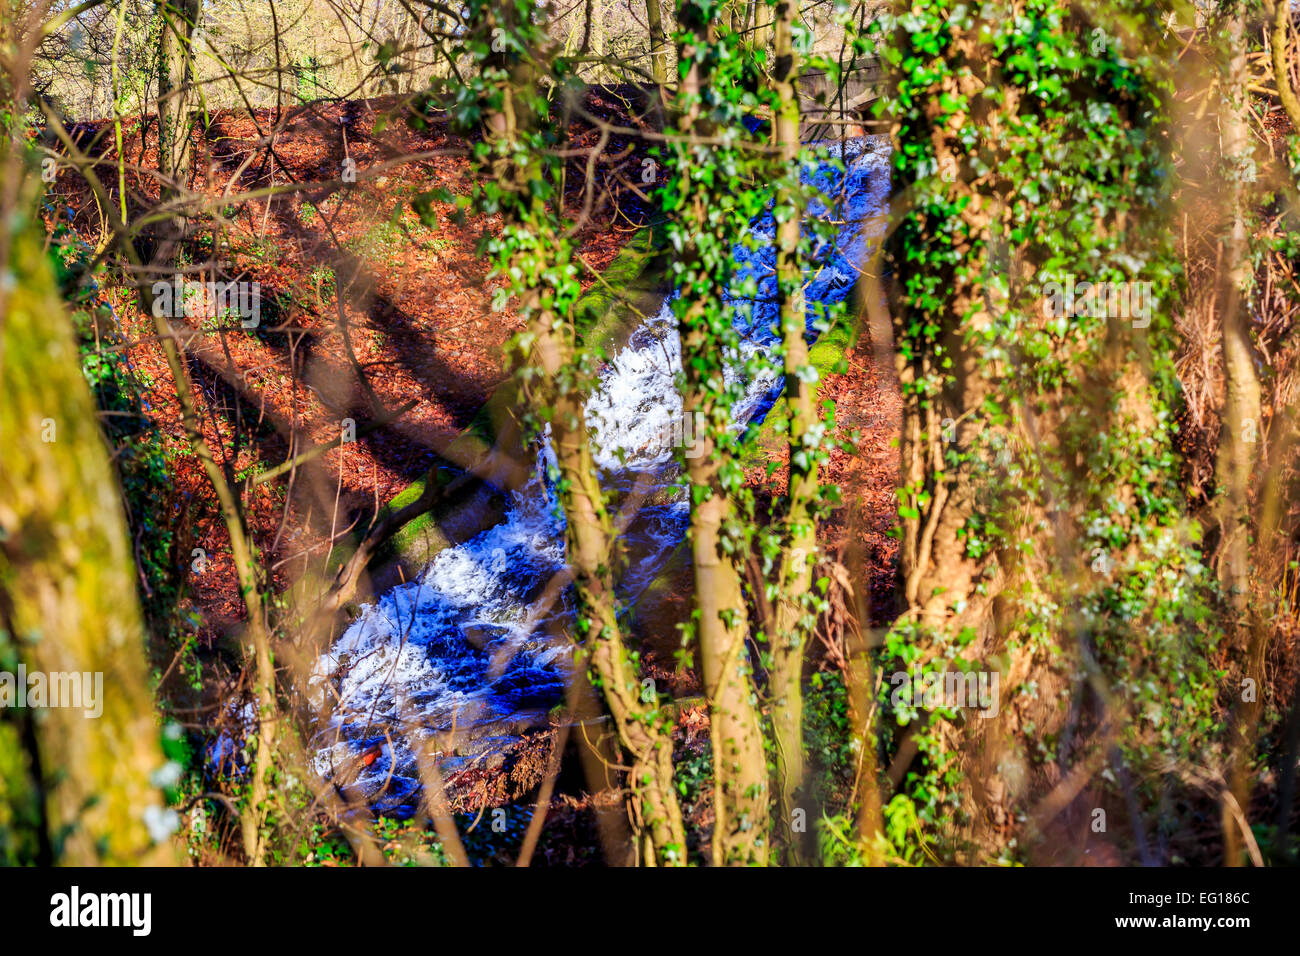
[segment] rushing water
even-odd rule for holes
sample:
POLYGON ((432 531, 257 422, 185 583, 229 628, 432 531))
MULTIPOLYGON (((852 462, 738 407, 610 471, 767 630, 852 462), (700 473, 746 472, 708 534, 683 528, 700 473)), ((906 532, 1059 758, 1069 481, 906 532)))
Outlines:
MULTIPOLYGON (((311 682, 318 704, 332 699, 331 717, 316 739, 316 770, 328 779, 347 764, 360 772, 349 785, 388 813, 408 809, 420 785, 413 751, 429 735, 455 729, 468 731, 473 744, 439 758, 446 771, 485 761, 511 744, 520 718, 542 713, 561 699, 570 658, 567 643, 556 637, 572 608, 567 592, 547 601, 537 600, 564 561, 563 521, 545 474, 552 454, 544 442, 533 477, 520 489, 509 491, 506 519, 468 541, 440 552, 417 579, 381 594, 318 661, 311 682), (378 754, 368 766, 357 767, 356 755, 365 752, 378 754)), ((674 462, 674 444, 690 440, 674 381, 680 367, 680 350, 670 302, 637 329, 602 373, 599 387, 586 406, 604 486, 626 492, 636 483, 650 494, 625 532, 630 564, 618 588, 625 603, 634 604, 684 536, 689 516, 674 462)), ((826 193, 843 199, 832 211, 840 223, 836 240, 825 248, 806 279, 810 323, 814 304, 839 302, 850 293, 871 245, 881 237, 889 184, 887 142, 875 137, 844 144, 844 176, 827 166, 808 171, 826 193)), ((753 223, 754 245, 733 250, 742 274, 755 278, 760 293, 751 308, 735 310, 744 351, 769 350, 775 342, 773 219, 770 214, 753 223)), ((761 420, 781 391, 775 375, 744 382, 744 397, 734 410, 735 428, 761 420)))

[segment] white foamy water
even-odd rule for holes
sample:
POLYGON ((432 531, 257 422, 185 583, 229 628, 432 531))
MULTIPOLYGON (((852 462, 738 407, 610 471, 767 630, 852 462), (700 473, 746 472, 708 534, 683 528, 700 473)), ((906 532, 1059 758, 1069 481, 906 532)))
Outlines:
MULTIPOLYGON (((516 716, 544 711, 561 700, 570 660, 564 625, 573 609, 566 590, 544 608, 536 600, 564 564, 564 524, 545 473, 554 459, 544 440, 535 475, 524 487, 509 491, 505 520, 471 539, 439 553, 417 579, 381 594, 317 662, 310 685, 317 705, 328 703, 330 716, 316 739, 316 770, 328 779, 360 753, 379 754, 349 785, 377 798, 374 806, 391 814, 407 811, 420 786, 412 750, 432 733, 481 727, 477 740, 457 756, 443 758, 454 770, 488 759, 511 740, 508 722, 516 716)), ((606 487, 626 490, 639 480, 656 492, 626 532, 630 565, 618 587, 626 604, 634 603, 684 536, 688 520, 687 505, 675 491, 674 443, 682 441, 681 398, 675 383, 681 367, 680 346, 669 300, 657 315, 643 323, 611 360, 586 408, 594 436, 594 455, 606 487)), ((811 323, 814 304, 840 302, 851 292, 871 246, 883 235, 889 188, 889 148, 883 137, 847 143, 844 180, 824 166, 809 172, 829 195, 844 197, 833 213, 841 218, 836 237, 809 272, 806 289, 811 323)), ((736 314, 745 353, 770 350, 775 341, 774 223, 770 214, 753 223, 756 247, 733 250, 742 273, 758 283, 758 300, 736 314)), ((780 382, 775 373, 744 383, 744 396, 733 412, 737 429, 762 418, 780 393, 780 382)))

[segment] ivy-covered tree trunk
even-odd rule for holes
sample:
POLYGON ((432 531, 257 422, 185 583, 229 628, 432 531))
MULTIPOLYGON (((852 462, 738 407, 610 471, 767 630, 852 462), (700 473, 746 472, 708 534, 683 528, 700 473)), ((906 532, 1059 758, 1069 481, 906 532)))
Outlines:
POLYGON ((715 132, 705 101, 736 94, 713 74, 713 65, 729 52, 718 46, 710 16, 715 7, 707 3, 679 3, 679 61, 683 66, 676 131, 682 138, 673 144, 677 220, 672 227, 679 257, 673 268, 682 294, 674 304, 681 344, 684 385, 682 415, 696 424, 697 440, 686 467, 691 496, 690 541, 695 587, 694 625, 705 692, 709 701, 714 777, 713 862, 718 865, 763 865, 767 860, 769 849, 768 771, 752 680, 752 665, 746 644, 750 628, 739 562, 745 559, 733 497, 744 474, 719 439, 727 434, 731 408, 724 381, 723 365, 734 357, 726 346, 731 336, 731 313, 722 305, 732 261, 735 211, 718 207, 718 197, 727 187, 715 162, 693 143, 708 142, 715 132))
MULTIPOLYGON (((741 577, 734 555, 724 545, 724 524, 733 517, 730 501, 720 487, 718 451, 712 439, 699 437, 687 470, 693 489, 708 489, 708 496, 694 502, 689 530, 696 596, 696 632, 705 691, 709 701, 713 757, 715 825, 713 839, 714 864, 764 864, 767 858, 768 774, 752 681, 752 668, 746 643, 750 629, 741 577)), ((688 375, 682 414, 711 416, 712 402, 708 397, 707 383, 688 375)), ((707 348, 707 336, 687 334, 681 339, 685 356, 707 348)))
POLYGON ((994 390, 980 353, 981 339, 991 331, 998 302, 997 275, 1012 265, 1001 233, 1013 214, 1004 201, 1000 181, 991 173, 977 174, 970 155, 1005 137, 1019 110, 1022 91, 1002 78, 997 50, 979 41, 978 20, 942 28, 948 5, 941 2, 927 5, 924 25, 900 30, 888 54, 897 65, 913 48, 927 60, 944 62, 943 76, 921 84, 904 72, 897 75, 899 119, 895 134, 902 156, 917 150, 925 159, 899 161, 900 185, 909 201, 889 251, 896 273, 891 305, 903 411, 900 441, 900 569, 907 616, 922 628, 988 640, 993 627, 993 604, 1004 578, 990 550, 973 548, 972 526, 979 521, 976 467, 971 454, 993 423, 984 412, 994 390), (1001 102, 983 98, 982 91, 997 88, 1001 102), (936 231, 931 218, 945 225, 936 231), (941 109, 940 97, 952 105, 941 109))
POLYGON ((562 505, 565 511, 567 555, 579 604, 579 633, 598 688, 603 695, 622 749, 632 758, 628 771, 633 830, 639 858, 647 865, 686 865, 686 845, 683 821, 674 785, 672 723, 659 709, 657 699, 644 700, 634 661, 623 642, 614 587, 614 531, 594 467, 583 405, 578 394, 563 389, 575 366, 565 327, 559 329, 550 310, 537 309, 530 327, 536 336, 534 353, 554 403, 550 420, 552 444, 559 468, 562 505))
MULTIPOLYGON (((943 73, 914 91, 906 74, 899 76, 899 127, 895 135, 902 156, 917 150, 917 160, 903 165, 898 186, 911 201, 888 251, 896 274, 890 302, 902 403, 899 492, 900 571, 905 612, 891 635, 890 651, 913 689, 929 671, 945 676, 954 651, 962 657, 957 669, 980 669, 1001 645, 994 606, 1007 578, 995 543, 979 539, 991 496, 981 493, 991 479, 991 451, 1008 443, 1008 409, 997 404, 996 386, 982 347, 995 332, 998 314, 1007 306, 997 283, 1013 266, 1003 237, 1011 217, 1000 175, 978 172, 971 160, 1008 135, 1019 109, 1022 91, 1002 77, 996 48, 980 41, 979 20, 941 29, 936 21, 947 18, 949 4, 931 3, 915 34, 906 29, 895 34, 900 52, 920 48, 926 61, 943 63, 943 73), (1001 99, 992 102, 979 94, 996 87, 1001 99), (929 48, 931 29, 947 44, 929 48)), ((998 778, 986 779, 968 736, 981 728, 949 722, 909 697, 907 710, 893 717, 905 726, 895 749, 893 776, 898 779, 913 771, 922 782, 913 795, 919 815, 939 837, 959 846, 973 834, 1005 820, 1010 796, 998 790, 998 778), (986 783, 988 791, 979 808, 975 796, 986 783)), ((1019 523, 1021 503, 1008 495, 996 520, 1005 525, 1019 523)))
POLYGON ((30 675, 74 675, 83 692, 81 706, 15 708, 9 700, 0 716, 0 860, 85 865, 163 864, 171 857, 150 832, 167 821, 162 795, 149 781, 164 763, 147 674, 145 639, 121 499, 80 362, 74 336, 51 276, 33 207, 21 203, 3 208, 3 228, 10 229, 5 274, 12 280, 0 296, 0 356, 0 437, 5 453, 0 470, 0 669, 11 674, 20 663, 30 675), (12 815, 3 803, 31 798, 39 808, 36 818, 12 815))
MULTIPOLYGON (((564 234, 557 205, 563 201, 555 187, 559 163, 549 149, 555 132, 547 128, 547 102, 539 88, 537 64, 545 62, 549 44, 544 25, 532 21, 527 7, 495 9, 497 35, 522 52, 503 82, 488 76, 484 81, 487 101, 501 103, 488 117, 493 176, 507 225, 502 238, 491 245, 498 267, 512 278, 528 328, 520 343, 529 362, 520 373, 531 406, 550 427, 550 438, 559 471, 556 488, 566 519, 567 559, 578 604, 577 638, 611 716, 619 744, 629 757, 630 814, 638 858, 647 865, 686 865, 684 826, 673 780, 671 721, 660 709, 658 695, 644 699, 633 658, 624 643, 614 583, 616 564, 614 527, 596 471, 583 400, 592 378, 584 358, 576 349, 572 310, 579 293, 571 238, 564 234)), ((491 28, 487 4, 471 7, 472 24, 491 28)))
MULTIPOLYGON (((905 206, 889 248, 894 276, 891 307, 903 399, 900 505, 901 565, 907 609, 888 637, 886 652, 911 677, 936 675, 955 692, 898 697, 888 708, 905 730, 896 740, 893 773, 928 830, 944 838, 959 859, 1003 854, 1025 818, 1031 835, 1088 824, 1062 811, 1106 767, 1120 780, 1130 765, 1167 766, 1202 747, 1209 709, 1205 588, 1197 528, 1186 520, 1172 446, 1174 382, 1170 325, 1160 307, 1175 274, 1167 242, 1169 84, 1158 9, 1140 1, 1097 10, 1064 2, 970 5, 931 0, 899 6, 887 55, 892 69, 897 181, 905 206), (994 691, 989 700, 961 699, 973 676, 994 691)), ((1139 811, 1128 821, 1137 854, 1147 859, 1146 825, 1139 811)))
POLYGON ((769 677, 781 821, 792 862, 803 861, 803 828, 795 829, 795 813, 804 776, 802 680, 805 648, 816 617, 809 605, 817 547, 813 505, 818 493, 819 444, 815 370, 810 366, 800 241, 805 208, 800 181, 800 110, 797 86, 800 69, 799 56, 793 41, 793 28, 799 16, 798 0, 778 0, 775 7, 775 34, 772 82, 777 98, 773 127, 780 177, 776 195, 776 272, 788 418, 788 486, 782 515, 783 547, 778 573, 778 599, 773 612, 773 632, 769 637, 772 659, 769 677))

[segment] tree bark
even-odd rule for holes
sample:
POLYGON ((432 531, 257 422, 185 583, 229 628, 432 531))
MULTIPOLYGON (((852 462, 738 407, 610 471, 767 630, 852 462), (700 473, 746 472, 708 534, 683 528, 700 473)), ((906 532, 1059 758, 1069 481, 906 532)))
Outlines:
POLYGON ((1221 494, 1217 508, 1221 535, 1220 552, 1220 578, 1238 615, 1246 614, 1250 584, 1249 544, 1251 479, 1257 465, 1261 416, 1261 391, 1255 368, 1255 353, 1245 312, 1253 273, 1247 223, 1250 171, 1254 168, 1251 136, 1245 111, 1248 105, 1245 11, 1238 11, 1229 23, 1228 34, 1232 49, 1225 79, 1227 92, 1220 117, 1221 152, 1228 179, 1230 232, 1224 247, 1216 305, 1221 330, 1226 390, 1216 468, 1221 494))
MULTIPOLYGON (((768 775, 757 709, 754 702, 750 660, 746 646, 749 626, 738 559, 723 547, 722 529, 734 506, 721 485, 718 449, 707 429, 701 428, 687 471, 693 498, 689 532, 694 571, 696 627, 705 692, 709 700, 714 772, 715 822, 712 845, 714 865, 765 865, 768 855, 768 775)), ((714 381, 709 380, 708 361, 694 362, 692 356, 708 355, 715 344, 700 324, 704 302, 693 302, 680 315, 678 325, 685 376, 682 413, 691 421, 715 423, 714 381)), ((710 80, 693 54, 695 45, 714 42, 711 25, 695 24, 695 39, 680 52, 679 61, 692 63, 682 83, 682 92, 690 107, 681 124, 684 135, 707 137, 713 132, 699 108, 698 95, 710 80)), ((709 204, 707 196, 698 193, 689 197, 684 212, 701 235, 709 229, 709 204)), ((690 244, 681 253, 688 260, 699 256, 690 244)))
MULTIPOLYGON (((559 494, 566 518, 567 557, 579 607, 579 637, 614 723, 619 742, 631 758, 629 785, 634 842, 648 865, 686 865, 684 826, 673 782, 671 724, 660 715, 658 701, 642 702, 636 671, 623 640, 614 585, 614 528, 596 475, 582 397, 575 384, 576 360, 572 319, 544 306, 540 287, 525 291, 523 312, 534 337, 531 358, 543 374, 539 384, 527 388, 534 409, 550 408, 551 442, 561 474, 559 494)), ((544 200, 532 192, 532 186, 546 175, 540 155, 533 154, 519 160, 515 151, 497 162, 495 176, 502 187, 520 197, 533 196, 510 213, 518 225, 547 230, 552 216, 544 200)), ((521 57, 505 84, 502 112, 488 118, 493 137, 509 142, 541 120, 526 109, 528 87, 537 79, 521 57)), ((552 258, 546 265, 567 265, 566 240, 552 233, 541 250, 523 249, 519 252, 520 274, 532 274, 543 256, 552 258)))
MULTIPOLYGON (((101 716, 89 718, 82 707, 49 707, 29 716, 29 772, 43 812, 41 841, 51 862, 78 866, 167 864, 171 855, 151 838, 144 814, 161 812, 164 798, 148 781, 164 763, 147 675, 143 629, 120 494, 97 423, 96 410, 81 371, 77 347, 46 262, 41 239, 30 231, 10 236, 7 272, 16 280, 6 297, 0 347, 5 360, 0 389, 0 434, 6 451, 0 473, 0 624, 29 672, 102 675, 101 716)), ((13 207, 4 210, 4 224, 19 218, 13 207)), ((0 790, 12 792, 18 781, 9 779, 0 790)), ((14 739, 0 734, 1 751, 14 739)), ((0 713, 0 728, 11 720, 10 714, 0 713)))
POLYGON ((667 41, 663 26, 661 0, 646 0, 647 21, 650 47, 652 77, 660 89, 661 99, 664 94, 664 89, 668 81, 667 64, 667 41))
MULTIPOLYGON (((1252 621, 1251 587, 1252 481, 1258 465, 1262 402, 1246 309, 1253 273, 1247 217, 1254 164, 1248 109, 1247 11, 1240 3, 1227 24, 1228 59, 1220 119, 1221 154, 1228 180, 1230 229, 1221 262, 1216 307, 1220 321, 1225 377, 1225 395, 1216 467, 1219 495, 1215 508, 1220 537, 1218 552, 1219 578, 1225 589, 1233 617, 1228 623, 1229 636, 1246 652, 1244 674, 1255 681, 1257 692, 1253 701, 1242 700, 1236 710, 1230 761, 1230 788, 1242 813, 1249 814, 1250 778, 1247 763, 1259 717, 1265 635, 1252 621)), ((1222 815, 1226 865, 1239 865, 1242 847, 1238 821, 1226 804, 1222 815)))
MULTIPOLYGON (((628 783, 632 794, 633 837, 639 848, 643 837, 650 849, 643 861, 651 865, 686 865, 685 830, 673 782, 671 723, 658 713, 658 702, 643 701, 637 674, 623 641, 612 576, 614 531, 596 475, 581 397, 570 391, 553 397, 554 413, 550 423, 552 444, 561 473, 562 501, 566 517, 567 555, 579 603, 583 643, 623 748, 631 757, 628 783)), ((562 381, 574 358, 565 329, 556 327, 553 314, 543 309, 531 324, 538 337, 534 353, 549 385, 562 381)))
POLYGON ((187 187, 193 163, 192 134, 192 115, 195 98, 193 92, 193 58, 192 41, 201 13, 201 0, 162 0, 157 8, 162 22, 159 44, 158 89, 159 168, 163 181, 162 194, 165 199, 187 187))
POLYGON ((1289 46, 1289 28, 1292 17, 1292 7, 1291 0, 1272 0, 1273 6, 1274 23, 1270 41, 1274 78, 1280 100, 1294 129, 1300 133, 1300 99, 1291 83, 1290 69, 1291 65, 1287 55, 1289 46))
POLYGON ((774 204, 786 214, 776 227, 776 269, 785 376, 784 396, 788 406, 788 485, 782 522, 785 544, 779 568, 779 599, 773 612, 774 628, 769 640, 773 657, 768 687, 771 695, 781 821, 791 862, 803 862, 805 833, 794 832, 793 822, 804 777, 802 678, 805 648, 815 617, 808 605, 817 552, 816 529, 812 506, 818 491, 818 470, 814 432, 818 419, 815 407, 815 383, 806 373, 809 367, 806 310, 799 246, 805 206, 799 191, 800 112, 798 94, 799 59, 793 45, 792 28, 799 15, 798 0, 781 0, 776 6, 773 86, 779 100, 773 127, 782 179, 774 204))

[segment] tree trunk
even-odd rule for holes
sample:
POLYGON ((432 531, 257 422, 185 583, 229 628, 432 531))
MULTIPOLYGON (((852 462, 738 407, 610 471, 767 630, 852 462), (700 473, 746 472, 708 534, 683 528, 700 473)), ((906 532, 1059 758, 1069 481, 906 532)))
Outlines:
POLYGON ((1143 334, 1134 299, 1171 275, 1162 216, 1169 174, 1163 145, 1168 88, 1155 30, 1087 47, 1080 70, 1064 70, 1045 57, 1032 81, 1013 79, 1012 59, 1036 57, 1017 33, 1020 16, 1066 41, 1097 15, 1063 2, 949 20, 937 42, 932 29, 951 8, 940 2, 913 16, 897 3, 895 107, 897 190, 909 204, 890 238, 892 318, 903 411, 900 441, 900 569, 907 608, 888 636, 904 678, 949 674, 954 663, 999 681, 998 709, 986 715, 967 698, 939 706, 903 703, 900 713, 916 714, 898 744, 890 774, 896 784, 912 773, 922 781, 910 793, 933 808, 936 787, 962 808, 934 828, 955 854, 996 852, 1089 747, 1107 752, 1103 727, 1135 737, 1147 689, 1201 659, 1183 652, 1196 640, 1190 633, 1164 644, 1149 637, 1173 631, 1162 620, 1202 599, 1199 565, 1183 550, 1162 559, 1192 581, 1181 596, 1140 585, 1152 537, 1177 522, 1183 500, 1169 462, 1168 363, 1166 326, 1143 334), (1104 132, 1110 141, 1144 144, 1123 156, 1122 174, 1095 166, 1095 153, 1078 140, 1078 126, 1093 102, 1115 97, 1110 77, 1132 45, 1145 51, 1141 68, 1123 78, 1137 103, 1104 132), (1073 269, 1108 291, 1077 302, 1049 291, 1057 277, 1073 269), (1025 202, 1023 157, 1037 150, 1062 160, 1037 172, 1036 192, 1025 202), (1099 198, 1093 216, 1078 215, 1066 184, 1085 181, 1099 198), (1077 610, 1125 594, 1142 596, 1108 615, 1077 610), (1151 213, 1130 210, 1134 183, 1144 183, 1151 213), (1053 761, 1035 755, 1064 725, 1053 761), (1054 87, 1058 92, 1044 107, 1033 90, 1054 87), (1146 511, 1132 501, 1158 501, 1146 511), (1153 673, 1146 683, 1126 675, 1153 673))
MULTIPOLYGON (((148 781, 163 764, 144 651, 145 639, 118 485, 112 472, 70 326, 48 270, 41 239, 27 231, 10 237, 7 273, 16 280, 0 302, 4 364, 0 390, 0 433, 6 451, 0 473, 0 630, 7 632, 0 649, 13 648, 30 673, 98 674, 100 715, 87 717, 86 707, 49 707, 27 716, 26 753, 30 783, 40 802, 42 862, 85 866, 163 864, 171 855, 151 838, 146 815, 162 817, 163 797, 148 781)), ((10 775, 15 736, 0 732, 0 766, 10 775)), ((11 728, 16 711, 0 711, 0 731, 11 728)), ((0 788, 0 794, 13 792, 20 784, 11 775, 0 788)), ((12 206, 4 210, 4 224, 18 219, 12 206)))
MULTIPOLYGON (((696 595, 697 633, 705 691, 710 703, 711 742, 713 751, 715 824, 712 844, 714 865, 761 865, 767 862, 768 778, 758 714, 753 701, 752 670, 746 645, 749 629, 741 576, 732 558, 721 546, 721 528, 732 506, 719 486, 717 460, 712 439, 697 438, 696 457, 689 460, 688 472, 691 485, 710 489, 710 496, 692 507, 690 534, 696 595)), ((705 413, 703 382, 692 381, 689 372, 683 408, 685 416, 705 413)), ((694 336, 683 336, 683 356, 706 345, 694 336)))
POLYGON ((798 0, 782 0, 776 5, 775 60, 772 83, 779 100, 773 129, 781 179, 774 207, 786 211, 776 227, 776 272, 784 358, 785 396, 789 411, 788 440, 788 485, 783 518, 784 547, 779 569, 779 598, 773 613, 774 627, 769 639, 772 656, 769 689, 771 695, 781 819, 792 863, 804 859, 804 835, 794 831, 793 823, 804 775, 802 727, 802 677, 805 647, 816 616, 809 605, 817 545, 815 519, 811 509, 818 491, 818 461, 813 428, 819 420, 815 408, 815 382, 807 374, 809 354, 806 336, 807 321, 799 245, 806 204, 800 195, 798 55, 793 46, 792 27, 798 16, 798 0))
MULTIPOLYGON (((596 475, 581 397, 571 391, 552 398, 551 438, 562 479, 562 503, 566 514, 568 559, 578 599, 580 635, 622 746, 631 757, 628 782, 632 795, 633 837, 639 848, 643 838, 648 842, 647 864, 656 865, 686 865, 685 831, 673 781, 671 722, 658 713, 658 701, 643 701, 637 675, 622 638, 613 583, 614 531, 596 475)), ((564 380, 574 361, 565 330, 557 329, 550 311, 539 311, 531 325, 537 335, 536 357, 550 387, 564 380)))
POLYGON ((1274 24, 1270 40, 1274 78, 1280 100, 1294 129, 1300 132, 1300 99, 1292 85, 1290 71, 1293 60, 1288 58, 1290 24, 1293 9, 1291 0, 1271 0, 1273 7, 1274 24))
POLYGON ((1248 229, 1249 180, 1253 180, 1253 148, 1248 120, 1247 62, 1245 12, 1239 10, 1229 23, 1228 33, 1231 52, 1220 124, 1221 150, 1229 187, 1230 234, 1224 248, 1216 306, 1221 325, 1226 390, 1216 468, 1221 495, 1217 508, 1220 531, 1220 578, 1239 617, 1247 613, 1251 573, 1249 557, 1251 479, 1257 465, 1261 416, 1261 391, 1255 368, 1255 355, 1245 309, 1253 274, 1248 229))
MULTIPOLYGON (((559 494, 566 518, 567 558, 579 605, 578 636, 612 718, 619 742, 631 757, 629 776, 633 838, 639 852, 645 844, 644 862, 653 865, 686 865, 685 831, 673 781, 671 723, 659 713, 658 699, 643 702, 635 668, 623 642, 613 578, 615 564, 614 531, 593 461, 582 396, 577 386, 572 319, 543 304, 544 292, 553 302, 555 289, 545 290, 543 278, 536 286, 521 291, 524 315, 534 339, 531 357, 543 374, 539 383, 526 389, 534 409, 550 408, 551 441, 561 475, 559 494)), ((538 230, 548 237, 535 247, 521 246, 515 256, 518 275, 561 274, 570 266, 570 241, 560 236, 554 213, 532 187, 547 175, 540 154, 521 155, 513 148, 495 162, 494 177, 516 201, 505 205, 507 220, 525 230, 538 230)), ((487 118, 494 139, 512 143, 543 118, 532 115, 526 104, 536 77, 524 58, 518 58, 506 81, 500 112, 487 118)))
MULTIPOLYGON (((696 631, 706 695, 709 700, 714 772, 714 807, 713 860, 716 865, 764 865, 768 855, 768 774, 757 710, 754 703, 750 661, 746 645, 749 629, 741 574, 736 557, 723 547, 722 529, 734 507, 720 480, 721 461, 710 429, 718 426, 710 367, 714 341, 703 326, 704 302, 688 302, 678 321, 685 381, 683 413, 689 421, 710 423, 702 429, 686 468, 692 491, 690 531, 695 587, 696 631)), ((682 95, 692 105, 681 126, 686 137, 710 137, 712 127, 700 113, 697 97, 710 79, 694 56, 695 45, 713 43, 712 26, 697 22, 695 39, 680 52, 679 61, 692 63, 682 83, 682 95)), ((683 212, 700 236, 709 231, 709 199, 699 192, 689 196, 683 212)), ((700 260, 698 249, 688 243, 681 252, 688 271, 700 260)))
POLYGON ((162 0, 158 8, 162 22, 159 46, 158 84, 159 171, 163 179, 163 197, 167 198, 186 188, 192 170, 193 154, 191 135, 193 127, 192 116, 195 99, 192 85, 193 75, 193 57, 192 42, 201 12, 200 0, 162 0))
MULTIPOLYGON (((1233 618, 1227 629, 1235 644, 1245 651, 1244 676, 1254 679, 1257 690, 1252 700, 1240 700, 1232 726, 1233 742, 1230 759, 1230 787, 1241 814, 1248 814, 1251 785, 1248 760, 1260 714, 1259 690, 1263 683, 1262 669, 1265 639, 1262 627, 1254 626, 1251 598, 1252 479, 1258 465, 1262 399, 1246 311, 1253 272, 1247 221, 1253 168, 1253 146, 1248 118, 1247 10, 1239 3, 1227 25, 1228 60, 1220 120, 1221 152, 1229 189, 1230 232, 1221 259, 1216 311, 1220 319, 1225 376, 1225 396, 1216 465, 1219 494, 1215 509, 1220 535, 1218 554, 1219 578, 1226 591, 1233 618)), ((1222 824, 1225 840, 1225 864, 1235 866, 1241 861, 1240 821, 1225 803, 1222 824)))
POLYGON ((667 40, 663 29, 661 0, 646 0, 646 6, 652 75, 654 82, 658 85, 662 99, 668 79, 667 64, 667 40))

